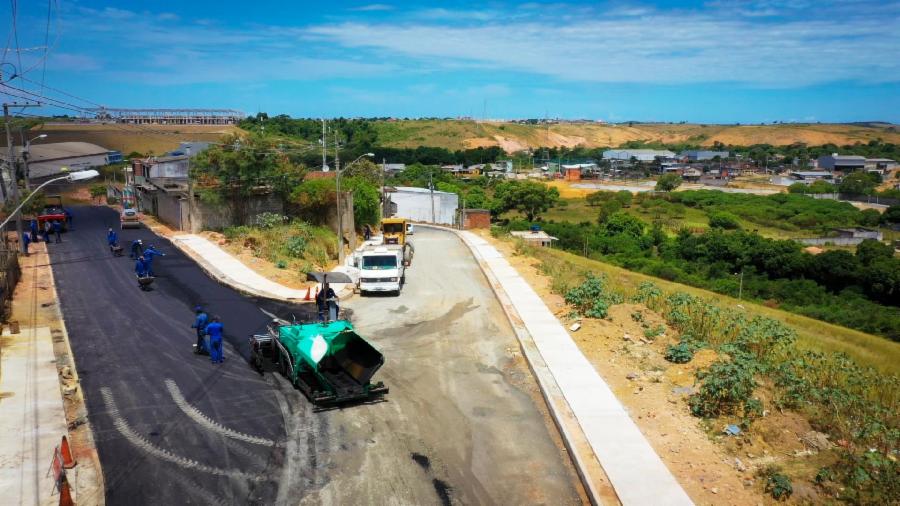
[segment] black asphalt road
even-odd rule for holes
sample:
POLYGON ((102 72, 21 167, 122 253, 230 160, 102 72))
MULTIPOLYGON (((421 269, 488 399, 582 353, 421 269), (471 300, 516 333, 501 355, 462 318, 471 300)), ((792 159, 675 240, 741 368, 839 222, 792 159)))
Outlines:
MULTIPOLYGON (((74 231, 63 235, 63 244, 51 244, 49 248, 57 287, 105 477, 108 504, 207 504, 212 502, 272 504, 283 486, 302 487, 303 483, 287 484, 281 475, 284 461, 285 417, 297 409, 306 410, 306 400, 279 378, 255 375, 245 361, 248 335, 263 332, 270 318, 260 311, 260 307, 282 316, 303 312, 302 308, 252 300, 210 279, 199 267, 168 242, 146 229, 118 230, 118 215, 109 208, 78 207, 74 209, 74 231), (133 261, 126 257, 114 258, 107 249, 105 234, 107 227, 116 229, 125 248, 137 237, 163 251, 168 256, 155 259, 154 268, 158 277, 151 292, 137 289, 133 261), (191 327, 194 305, 203 304, 211 314, 221 315, 226 331, 226 363, 213 366, 208 358, 191 354, 195 337, 191 327), (176 404, 166 379, 173 382, 189 405, 227 429, 266 440, 274 444, 251 442, 226 436, 191 418, 176 404)), ((318 432, 326 419, 311 415, 307 429, 318 432)))

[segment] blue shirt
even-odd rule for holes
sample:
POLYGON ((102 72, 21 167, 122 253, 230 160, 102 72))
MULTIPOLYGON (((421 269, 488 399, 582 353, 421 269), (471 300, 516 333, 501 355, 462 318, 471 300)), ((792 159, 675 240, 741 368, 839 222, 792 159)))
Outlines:
POLYGON ((53 229, 55 232, 59 232, 61 229, 61 225, 58 221, 54 221, 52 225, 53 229))
POLYGON ((135 270, 136 274, 140 277, 144 277, 147 273, 146 265, 144 261, 140 259, 138 259, 135 264, 135 270))
POLYGON ((208 320, 208 315, 204 312, 200 312, 196 317, 195 322, 192 326, 192 328, 203 329, 206 327, 208 320))
POLYGON ((206 326, 206 331, 210 338, 210 340, 221 340, 223 335, 223 326, 221 322, 212 322, 206 326))
POLYGON ((153 256, 160 255, 160 256, 164 256, 164 254, 155 249, 148 248, 144 251, 143 255, 148 263, 152 262, 153 256))
POLYGON ((113 245, 117 243, 117 233, 114 231, 109 231, 107 235, 108 244, 113 245))

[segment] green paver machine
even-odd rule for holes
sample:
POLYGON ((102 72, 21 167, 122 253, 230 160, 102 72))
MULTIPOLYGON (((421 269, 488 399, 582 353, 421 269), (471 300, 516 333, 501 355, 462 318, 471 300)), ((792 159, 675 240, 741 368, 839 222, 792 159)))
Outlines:
POLYGON ((384 362, 384 356, 357 334, 349 321, 339 320, 330 322, 294 323, 275 321, 269 326, 269 333, 250 337, 251 363, 261 372, 268 370, 279 370, 315 404, 323 405, 370 399, 387 393, 388 389, 382 382, 372 383, 371 378, 384 362))

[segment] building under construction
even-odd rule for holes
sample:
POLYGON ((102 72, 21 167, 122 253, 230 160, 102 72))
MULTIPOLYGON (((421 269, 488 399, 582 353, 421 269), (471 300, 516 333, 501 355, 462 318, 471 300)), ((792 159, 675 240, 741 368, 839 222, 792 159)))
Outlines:
POLYGON ((235 124, 244 118, 244 113, 238 110, 226 109, 135 109, 105 108, 93 109, 97 120, 128 124, 186 125, 230 125, 235 124))

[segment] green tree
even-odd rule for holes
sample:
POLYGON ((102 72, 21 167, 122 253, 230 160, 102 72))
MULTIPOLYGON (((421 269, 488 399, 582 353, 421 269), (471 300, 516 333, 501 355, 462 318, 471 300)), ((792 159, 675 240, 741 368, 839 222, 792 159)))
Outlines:
POLYGON ((867 195, 871 194, 877 183, 870 175, 862 171, 856 171, 844 177, 839 186, 839 192, 854 195, 867 195))
POLYGON ((105 185, 101 184, 97 184, 90 187, 90 194, 92 199, 96 199, 99 204, 100 198, 107 195, 107 189, 105 185))
POLYGON ((346 170, 342 172, 342 177, 350 178, 352 177, 361 178, 374 185, 380 186, 382 175, 382 171, 381 166, 377 165, 367 158, 363 158, 349 166, 346 170))
POLYGON ((792 184, 788 187, 788 192, 792 194, 804 194, 811 193, 809 185, 801 182, 797 182, 792 184))
POLYGON ((342 178, 341 182, 342 190, 352 190, 353 194, 354 214, 354 219, 356 227, 361 227, 366 224, 373 225, 378 223, 380 218, 380 194, 379 187, 362 177, 342 178))
POLYGON ((604 201, 601 207, 600 212, 598 216, 598 223, 603 224, 609 217, 618 212, 622 209, 622 203, 616 199, 604 201))
POLYGON ((861 211, 859 220, 859 224, 863 226, 875 227, 879 225, 882 217, 882 214, 878 211, 874 209, 866 209, 861 211))
POLYGON ((614 198, 620 202, 623 207, 627 208, 631 206, 633 199, 633 195, 630 191, 626 190, 621 190, 616 193, 614 198))
POLYGON ((833 184, 827 181, 819 179, 815 181, 811 184, 809 186, 810 193, 817 194, 833 193, 837 191, 837 187, 833 184))
POLYGON ((601 227, 601 233, 608 237, 624 234, 632 236, 636 238, 643 235, 645 227, 645 223, 639 219, 631 215, 624 212, 617 212, 608 217, 601 227))
POLYGON ((900 223, 900 205, 891 205, 882 215, 881 220, 883 223, 887 223, 892 224, 900 223))
POLYGON ((534 221, 541 213, 545 212, 559 201, 559 193, 557 189, 535 181, 508 181, 499 184, 495 191, 496 210, 502 213, 513 209, 524 215, 528 221, 534 221))
POLYGON ((658 178, 655 189, 657 191, 670 192, 674 190, 682 184, 682 180, 681 176, 674 174, 664 174, 658 178))
POLYGON ((868 265, 880 259, 893 259, 894 251, 892 247, 873 239, 867 239, 857 245, 856 252, 856 256, 863 265, 868 265))

